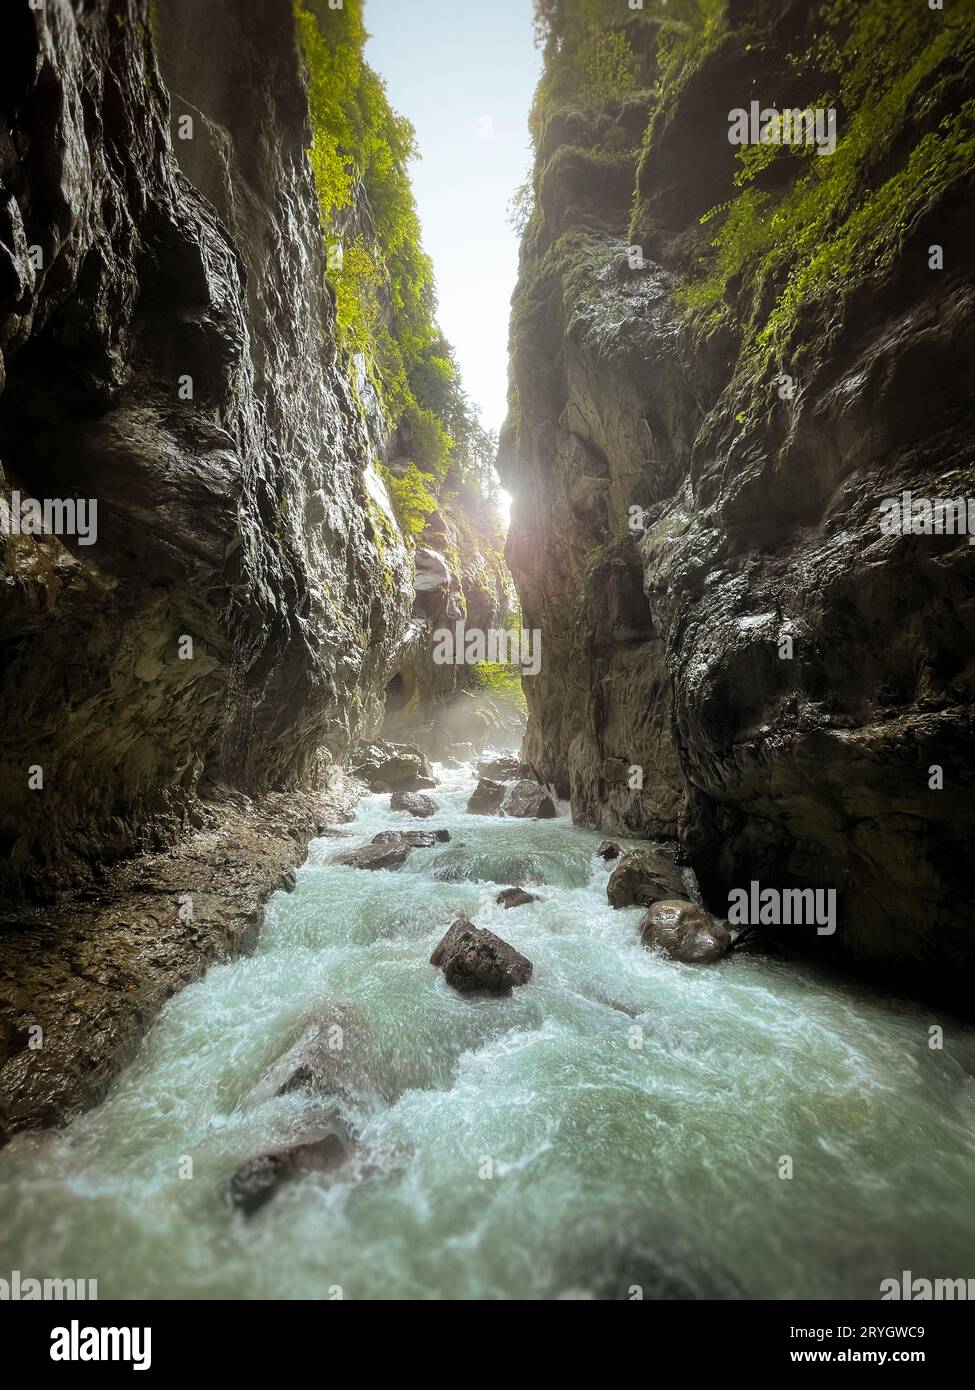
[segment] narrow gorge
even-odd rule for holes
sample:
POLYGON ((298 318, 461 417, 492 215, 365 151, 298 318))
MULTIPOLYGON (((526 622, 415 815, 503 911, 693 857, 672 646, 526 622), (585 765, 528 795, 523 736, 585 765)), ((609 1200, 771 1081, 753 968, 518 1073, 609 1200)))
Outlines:
MULTIPOLYGON (((383 0, 11 0, 0 21, 0 651, 0 1278, 90 1278, 106 1299, 873 1299, 902 1270, 968 1278, 972 1271, 975 910, 967 893, 975 848, 975 433, 973 429, 975 0, 506 0, 495 15, 441 1, 406 15, 383 0), (531 166, 512 199, 507 417, 498 430, 470 389, 482 362, 440 326, 464 318, 445 242, 464 248, 468 290, 495 275, 475 218, 527 119, 531 166), (441 35, 440 126, 469 122, 471 170, 436 161, 421 186, 423 142, 397 104, 371 30, 420 70, 441 35), (498 69, 491 115, 463 92, 494 20, 538 65, 532 108, 498 69), (434 217, 448 300, 425 242, 434 217)), ((429 118, 418 76, 408 97, 429 118)))

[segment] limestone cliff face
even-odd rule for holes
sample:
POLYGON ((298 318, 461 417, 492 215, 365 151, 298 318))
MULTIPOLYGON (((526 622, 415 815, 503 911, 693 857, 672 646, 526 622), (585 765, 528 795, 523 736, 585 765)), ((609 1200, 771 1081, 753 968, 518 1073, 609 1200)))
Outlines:
POLYGON ((5 13, 0 128, 0 346, 5 380, 0 406, 3 489, 35 498, 97 498, 97 543, 82 547, 69 537, 2 536, 0 838, 9 882, 38 892, 85 872, 90 862, 169 838, 204 815, 199 804, 225 784, 252 794, 301 784, 380 723, 385 684, 413 602, 411 567, 371 461, 368 421, 336 354, 315 194, 305 152, 309 142, 304 85, 289 1, 157 0, 150 20, 145 0, 49 0, 35 13, 22 4, 5 13), (28 788, 29 767, 42 767, 43 789, 28 788))
POLYGON ((880 503, 906 489, 925 499, 975 496, 971 399, 975 292, 970 276, 973 11, 915 13, 895 0, 869 5, 769 3, 648 6, 639 16, 567 2, 547 7, 553 26, 535 119, 535 209, 526 231, 512 322, 512 409, 502 440, 502 478, 516 495, 508 553, 528 624, 543 629, 544 672, 527 685, 530 717, 526 756, 571 794, 575 818, 610 829, 680 837, 714 909, 726 912, 729 889, 746 885, 835 887, 841 926, 825 947, 850 960, 926 968, 944 977, 975 958, 975 921, 967 878, 975 844, 973 721, 975 556, 964 535, 884 535, 880 503), (834 90, 838 112, 837 164, 784 150, 745 169, 727 135, 732 108, 808 105, 834 90), (627 772, 642 767, 644 790, 630 790, 627 772), (929 269, 931 246, 943 247, 943 270, 929 269), (803 205, 806 175, 823 180, 803 205))

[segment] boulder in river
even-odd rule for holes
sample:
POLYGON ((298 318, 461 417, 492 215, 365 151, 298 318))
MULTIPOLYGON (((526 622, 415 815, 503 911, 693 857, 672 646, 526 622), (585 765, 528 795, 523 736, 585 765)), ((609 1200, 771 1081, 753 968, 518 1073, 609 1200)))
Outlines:
POLYGON ((437 786, 426 754, 416 745, 385 744, 368 745, 359 749, 352 763, 352 771, 366 782, 372 791, 416 791, 437 786))
POLYGON ((634 905, 648 907, 657 901, 684 898, 686 894, 680 874, 671 861, 664 856, 649 849, 640 848, 623 854, 607 883, 608 900, 615 909, 634 905))
POLYGON ((532 963, 507 943, 488 930, 480 928, 464 917, 454 922, 436 947, 430 959, 431 964, 442 969, 447 983, 460 992, 484 990, 494 993, 507 992, 513 987, 527 983, 532 973, 532 963))
POLYGON ((441 761, 450 768, 457 768, 471 763, 477 757, 477 751, 471 742, 449 742, 441 752, 441 761))
MULTIPOLYGON (((334 862, 345 866, 368 870, 389 869, 397 869, 403 865, 414 848, 421 847, 399 837, 394 840, 379 840, 338 856, 334 862)), ((433 843, 432 837, 428 843, 433 843)))
POLYGON ((711 963, 727 953, 731 944, 731 933, 723 923, 714 919, 690 902, 675 900, 661 900, 652 905, 641 919, 641 936, 644 947, 659 949, 673 959, 687 963, 711 963))
POLYGON ((606 861, 614 860, 620 857, 622 853, 620 846, 614 842, 609 840, 603 840, 599 845, 595 851, 596 855, 606 861))
POLYGON ((479 762, 477 769, 479 777, 503 782, 517 779, 521 765, 517 756, 507 755, 488 760, 479 762))
POLYGON ((468 814, 480 814, 489 815, 498 814, 507 789, 503 783, 482 777, 470 798, 467 807, 468 814))
POLYGON ((327 1007, 304 1031, 268 1068, 252 1094, 252 1099, 259 1101, 301 1090, 307 1090, 322 1094, 346 1097, 349 1080, 347 1065, 350 1058, 363 1050, 354 1046, 361 1038, 363 1029, 353 1013, 344 1004, 327 1007))
POLYGON ((520 887, 509 887, 499 893, 495 902, 507 909, 543 900, 539 896, 528 892, 520 887))
POLYGON ((393 811, 405 811, 417 818, 428 818, 434 815, 438 809, 437 803, 429 796, 423 793, 402 791, 392 793, 390 806, 393 811))
POLYGON ((557 817, 557 809, 547 789, 539 783, 526 779, 515 782, 508 790, 501 807, 502 814, 512 817, 548 819, 557 817))
POLYGON ((430 847, 436 843, 444 843, 450 841, 450 833, 445 829, 430 830, 390 831, 379 832, 373 839, 372 844, 401 845, 407 845, 413 848, 425 848, 430 847))
POLYGON ((252 1215, 272 1198, 282 1184, 304 1174, 333 1172, 345 1162, 350 1152, 348 1141, 333 1129, 310 1141, 272 1150, 249 1159, 238 1168, 231 1181, 230 1190, 232 1204, 248 1216, 252 1215))

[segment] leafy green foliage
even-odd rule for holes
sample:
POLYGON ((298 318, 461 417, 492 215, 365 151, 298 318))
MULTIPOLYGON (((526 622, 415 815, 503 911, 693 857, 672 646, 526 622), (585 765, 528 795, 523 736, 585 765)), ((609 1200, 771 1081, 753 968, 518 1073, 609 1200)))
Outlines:
POLYGON ((432 266, 421 245, 421 231, 408 173, 408 161, 418 155, 412 125, 392 110, 383 83, 362 59, 365 37, 362 0, 348 0, 335 11, 323 0, 294 0, 296 23, 308 74, 309 112, 313 136, 309 159, 315 177, 324 240, 329 254, 328 280, 335 295, 338 342, 345 352, 360 354, 409 465, 402 477, 385 470, 385 480, 406 535, 418 536, 423 517, 436 507, 436 491, 452 469, 478 483, 484 479, 484 435, 474 409, 462 389, 452 351, 437 325, 432 266))
POLYGON ((523 714, 527 714, 527 705, 521 681, 520 668, 505 663, 477 663, 472 668, 475 680, 479 687, 516 706, 523 714))
POLYGON ((388 472, 385 479, 393 507, 404 534, 408 537, 415 539, 422 533, 427 517, 436 509, 437 501, 428 488, 435 482, 431 474, 421 473, 414 463, 410 463, 402 476, 398 477, 388 472))
POLYGON ((596 32, 587 38, 577 53, 577 62, 584 76, 579 92, 581 102, 585 109, 598 110, 608 101, 620 101, 637 89, 639 66, 628 36, 618 31, 596 32))

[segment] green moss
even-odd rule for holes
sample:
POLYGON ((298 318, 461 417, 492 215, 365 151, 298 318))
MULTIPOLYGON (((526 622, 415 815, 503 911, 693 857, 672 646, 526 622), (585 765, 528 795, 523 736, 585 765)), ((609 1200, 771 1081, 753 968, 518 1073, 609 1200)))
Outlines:
POLYGON ((297 31, 307 69, 309 114, 313 137, 309 158, 315 180, 328 265, 327 278, 335 298, 336 328, 340 350, 361 356, 391 426, 395 427, 410 465, 404 481, 386 477, 394 501, 407 519, 407 535, 416 536, 416 521, 427 501, 418 488, 437 490, 452 467, 480 486, 494 461, 487 458, 489 443, 462 388, 452 351, 437 325, 432 264, 422 249, 420 226, 409 178, 408 162, 417 155, 414 128, 391 108, 382 82, 363 60, 365 37, 362 0, 346 0, 341 9, 330 9, 325 0, 293 0, 297 31))
POLYGON ((368 497, 367 505, 373 533, 373 538, 378 555, 384 586, 388 594, 392 594, 395 587, 396 578, 388 557, 389 545, 397 545, 401 539, 397 534, 388 516, 372 497, 368 497))
POLYGON ((702 219, 717 229, 679 296, 704 332, 726 320, 741 328, 744 354, 757 374, 784 360, 797 365, 799 320, 817 325, 826 340, 841 322, 844 303, 860 284, 889 270, 925 214, 969 174, 975 160, 975 102, 957 103, 965 68, 975 57, 971 0, 937 13, 911 0, 831 0, 819 15, 815 45, 792 57, 797 79, 808 70, 824 73, 824 89, 810 107, 836 107, 840 114, 835 154, 820 158, 812 148, 781 146, 741 147, 735 181, 743 191, 702 219))

